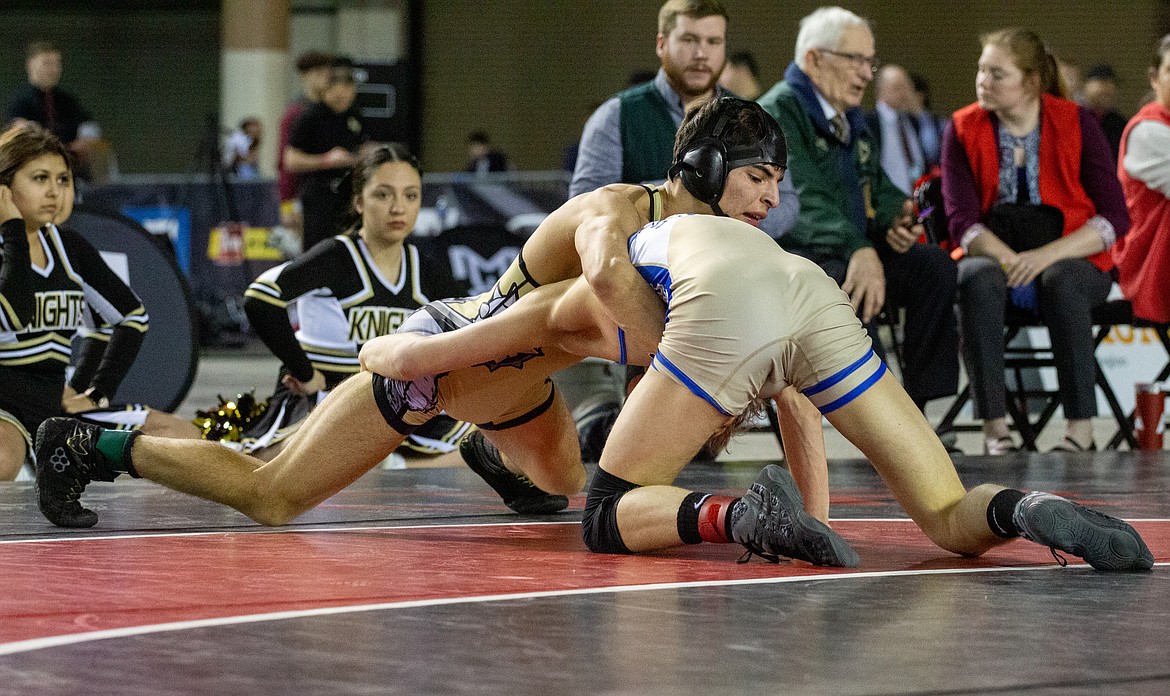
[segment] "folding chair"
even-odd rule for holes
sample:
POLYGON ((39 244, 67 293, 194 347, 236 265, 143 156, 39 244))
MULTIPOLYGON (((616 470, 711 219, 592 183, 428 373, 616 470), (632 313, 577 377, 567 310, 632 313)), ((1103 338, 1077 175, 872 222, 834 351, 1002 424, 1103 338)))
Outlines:
MULTIPOLYGON (((1160 323, 1133 316, 1131 303, 1125 299, 1105 303, 1095 339, 1097 346, 1101 343, 1113 327, 1120 325, 1129 325, 1137 329, 1149 328, 1154 331, 1167 355, 1167 361, 1151 382, 1162 382, 1170 378, 1170 323, 1160 323)), ((1119 419, 1119 430, 1106 445, 1105 449, 1118 449, 1124 440, 1132 449, 1137 449, 1138 445, 1134 433, 1134 420, 1136 408, 1127 414, 1123 419, 1119 419)), ((1098 366, 1098 385, 1105 383, 1103 374, 1098 366)), ((1106 391, 1107 398, 1113 391, 1106 391)))
MULTIPOLYGON (((1006 410, 1021 438, 1023 449, 1037 452, 1036 437, 1050 421, 1060 404, 1058 392, 1030 385, 1024 371, 1056 366, 1051 345, 1039 347, 1012 345, 1022 330, 1029 328, 1044 328, 1037 318, 1009 307, 1006 319, 1004 366, 1014 379, 1005 379, 1006 410), (1038 408, 1033 410, 1036 401, 1039 401, 1038 408)), ((1131 304, 1126 299, 1104 302, 1092 310, 1094 327, 1094 352, 1114 325, 1134 323, 1131 304)), ((1102 391, 1119 428, 1118 433, 1109 443, 1108 448, 1117 448, 1123 439, 1132 448, 1136 448, 1132 424, 1132 415, 1124 412, 1094 353, 1096 384, 1102 391)), ((971 398, 971 388, 969 382, 960 392, 936 429, 938 433, 961 430, 977 430, 981 426, 973 425, 955 426, 955 420, 962 409, 971 398)), ((1170 356, 1170 338, 1163 331, 1160 335, 1170 356)), ((1168 363, 1160 380, 1170 375, 1170 363, 1168 363)))

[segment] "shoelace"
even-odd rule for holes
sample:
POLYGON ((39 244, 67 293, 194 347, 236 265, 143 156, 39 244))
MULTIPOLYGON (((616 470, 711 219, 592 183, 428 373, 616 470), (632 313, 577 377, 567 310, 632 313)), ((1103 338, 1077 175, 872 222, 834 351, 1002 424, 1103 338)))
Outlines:
POLYGON ((1062 567, 1066 567, 1068 563, 1065 557, 1060 554, 1056 548, 1049 546, 1050 552, 1061 568, 1062 567))
POLYGON ((510 474, 514 477, 519 484, 528 488, 539 490, 527 475, 514 473, 506 470, 505 473, 510 474))
POLYGON ((741 564, 748 563, 753 555, 758 556, 766 561, 777 565, 780 561, 779 556, 766 553, 747 547, 747 550, 737 559, 736 563, 741 564))

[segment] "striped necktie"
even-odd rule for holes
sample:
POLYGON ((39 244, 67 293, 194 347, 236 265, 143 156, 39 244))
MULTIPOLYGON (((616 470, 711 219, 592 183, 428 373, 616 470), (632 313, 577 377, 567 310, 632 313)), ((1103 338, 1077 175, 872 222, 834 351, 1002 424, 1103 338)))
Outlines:
POLYGON ((848 143, 849 131, 848 125, 842 113, 838 113, 830 119, 830 124, 834 134, 838 140, 844 143, 848 143))

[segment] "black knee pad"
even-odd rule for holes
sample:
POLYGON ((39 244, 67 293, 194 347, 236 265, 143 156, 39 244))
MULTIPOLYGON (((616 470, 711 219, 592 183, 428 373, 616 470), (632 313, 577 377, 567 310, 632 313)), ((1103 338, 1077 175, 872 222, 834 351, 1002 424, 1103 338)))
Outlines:
POLYGON ((588 491, 582 523, 583 538, 589 550, 599 553, 630 553, 621 538, 616 519, 616 508, 619 500, 627 492, 640 486, 612 475, 599 468, 592 481, 588 491))

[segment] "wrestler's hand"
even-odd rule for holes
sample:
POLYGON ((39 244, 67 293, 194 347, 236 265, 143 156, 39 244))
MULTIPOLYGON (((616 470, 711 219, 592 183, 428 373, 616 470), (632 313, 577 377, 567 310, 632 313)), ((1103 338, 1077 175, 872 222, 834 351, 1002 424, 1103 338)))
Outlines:
POLYGON ((11 188, 6 185, 0 184, 0 223, 15 219, 22 219, 22 215, 20 211, 13 202, 11 188))
POLYGON ((312 377, 307 381, 303 382, 296 379, 290 374, 286 374, 282 379, 282 384, 292 392, 298 395, 307 397, 315 394, 325 388, 326 384, 325 376, 319 370, 314 369, 312 377))
POLYGON ((408 333, 397 333, 377 337, 365 343, 359 353, 359 359, 362 369, 390 379, 409 381, 426 376, 416 360, 418 344, 424 338, 416 334, 408 333))
POLYGON ((885 280, 883 267, 876 251, 871 247, 864 247, 854 252, 849 261, 844 282, 841 287, 850 297, 850 301, 863 323, 867 323, 882 310, 885 300, 885 280))

